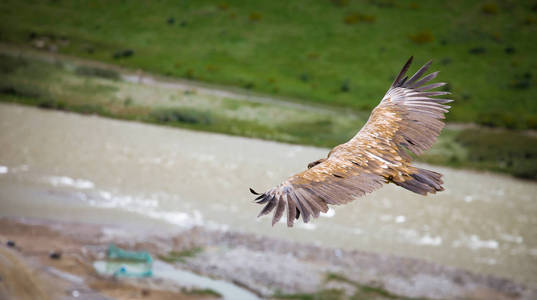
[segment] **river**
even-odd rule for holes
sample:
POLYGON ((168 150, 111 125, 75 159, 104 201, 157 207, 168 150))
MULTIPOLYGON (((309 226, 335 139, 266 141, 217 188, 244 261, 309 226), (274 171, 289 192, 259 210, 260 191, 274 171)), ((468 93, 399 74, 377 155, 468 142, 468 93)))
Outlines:
POLYGON ((537 184, 500 175, 430 166, 425 167, 444 173, 446 191, 427 197, 419 196, 390 184, 343 207, 334 207, 310 224, 300 223, 290 230, 282 221, 271 228, 269 217, 255 219, 261 207, 253 203, 248 187, 262 191, 277 184, 287 176, 304 168, 310 162, 326 155, 327 149, 294 145, 157 126, 13 105, 0 104, 0 216, 23 216, 98 223, 124 223, 152 226, 158 231, 200 225, 217 229, 243 231, 326 246, 349 248, 423 259, 487 274, 496 274, 537 288, 537 184))

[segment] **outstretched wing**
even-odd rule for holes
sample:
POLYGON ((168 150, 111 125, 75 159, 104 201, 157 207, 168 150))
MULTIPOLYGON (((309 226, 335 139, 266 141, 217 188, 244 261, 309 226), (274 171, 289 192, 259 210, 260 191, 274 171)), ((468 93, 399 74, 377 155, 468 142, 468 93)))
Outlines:
POLYGON ((431 60, 421 68, 409 79, 405 74, 412 61, 412 56, 407 62, 380 103, 373 111, 367 123, 351 140, 332 149, 325 161, 307 170, 292 176, 279 185, 262 194, 257 194, 256 203, 266 204, 259 216, 275 211, 272 221, 273 225, 280 220, 287 207, 287 225, 291 228, 295 219, 302 215, 303 221, 308 222, 311 216, 318 217, 320 213, 328 211, 328 204, 338 205, 348 203, 356 198, 379 188, 385 183, 391 182, 422 195, 442 190, 441 174, 413 167, 408 151, 419 155, 431 147, 444 126, 442 120, 449 107, 443 104, 453 101, 448 99, 431 98, 448 94, 448 92, 430 90, 445 85, 445 83, 424 84, 437 77, 438 71, 422 77, 430 66, 431 60))

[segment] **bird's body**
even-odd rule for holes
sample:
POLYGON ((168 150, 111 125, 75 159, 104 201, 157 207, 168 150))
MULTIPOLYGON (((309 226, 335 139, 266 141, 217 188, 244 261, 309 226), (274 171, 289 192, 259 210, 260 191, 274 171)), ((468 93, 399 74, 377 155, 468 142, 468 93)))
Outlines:
POLYGON ((435 172, 414 167, 407 151, 419 155, 431 147, 444 126, 442 119, 450 107, 444 104, 453 100, 432 98, 450 93, 430 90, 445 85, 444 83, 425 84, 437 76, 437 71, 421 78, 432 62, 427 63, 410 78, 404 77, 412 60, 412 56, 407 62, 380 103, 372 112, 368 121, 358 133, 346 143, 337 146, 331 150, 326 158, 310 163, 307 170, 290 177, 279 185, 262 194, 251 191, 258 196, 256 202, 266 205, 258 216, 267 214, 275 209, 272 224, 278 223, 287 207, 287 223, 290 228, 301 214, 304 222, 308 222, 311 216, 318 217, 320 213, 328 211, 328 204, 337 205, 348 203, 356 198, 379 188, 385 183, 391 182, 413 192, 424 195, 443 190, 441 174, 435 172))

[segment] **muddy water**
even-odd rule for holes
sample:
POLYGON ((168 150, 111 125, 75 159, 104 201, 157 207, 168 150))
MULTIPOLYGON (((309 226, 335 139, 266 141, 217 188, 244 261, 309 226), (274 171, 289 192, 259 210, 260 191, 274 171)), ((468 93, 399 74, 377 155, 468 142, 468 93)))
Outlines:
POLYGON ((446 191, 433 196, 422 197, 393 186, 387 186, 344 207, 336 207, 312 223, 289 229, 282 222, 271 228, 269 218, 255 219, 260 207, 254 204, 248 190, 250 186, 261 191, 278 183, 287 176, 304 168, 307 163, 326 155, 326 149, 289 145, 250 139, 182 130, 1 104, 0 109, 0 215, 23 216, 110 223, 127 223, 164 229, 202 225, 215 228, 245 231, 334 247, 352 248, 419 258, 490 274, 500 275, 537 287, 537 184, 491 174, 454 170, 432 166, 428 167, 444 173, 446 191))

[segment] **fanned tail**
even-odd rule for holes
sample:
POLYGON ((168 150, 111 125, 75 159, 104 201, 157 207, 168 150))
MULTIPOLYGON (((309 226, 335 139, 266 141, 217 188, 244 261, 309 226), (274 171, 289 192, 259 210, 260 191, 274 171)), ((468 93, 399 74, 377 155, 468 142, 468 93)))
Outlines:
POLYGON ((416 168, 416 172, 407 175, 403 181, 393 181, 395 184, 413 192, 423 195, 425 195, 428 193, 435 193, 438 191, 443 191, 444 189, 442 186, 443 182, 441 178, 442 174, 432 171, 424 169, 416 168))

